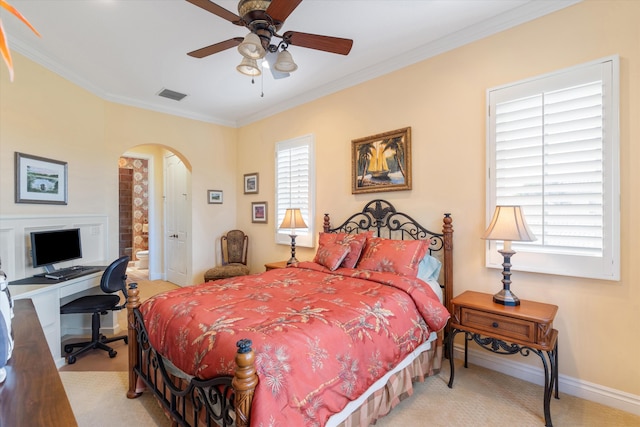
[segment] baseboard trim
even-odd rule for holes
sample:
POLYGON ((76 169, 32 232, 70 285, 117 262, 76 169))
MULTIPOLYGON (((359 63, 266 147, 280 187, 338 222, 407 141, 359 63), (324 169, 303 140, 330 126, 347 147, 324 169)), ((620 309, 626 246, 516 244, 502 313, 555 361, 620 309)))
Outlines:
MULTIPOLYGON (((625 411, 640 416, 640 396, 585 381, 564 375, 559 374, 559 393, 564 393, 625 411)), ((485 351, 469 348, 468 353, 468 361, 473 364, 496 371, 542 386, 544 383, 542 366, 536 367, 485 351)), ((454 354, 456 359, 464 359, 464 345, 454 344, 454 354)))

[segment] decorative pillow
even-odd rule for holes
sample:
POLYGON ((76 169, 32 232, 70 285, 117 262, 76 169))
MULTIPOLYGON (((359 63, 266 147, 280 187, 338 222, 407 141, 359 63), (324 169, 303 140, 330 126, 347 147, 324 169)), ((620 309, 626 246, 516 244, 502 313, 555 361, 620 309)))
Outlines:
POLYGON ((350 246, 335 242, 320 244, 314 260, 314 262, 322 265, 332 271, 338 268, 350 251, 350 246))
POLYGON ((420 240, 395 240, 376 237, 368 239, 356 268, 361 269, 386 272, 393 272, 397 274, 413 277, 416 277, 419 263, 427 252, 428 248, 428 242, 420 240))
POLYGON ((342 262, 340 266, 348 268, 354 268, 361 254, 367 238, 373 237, 373 232, 368 232, 357 234, 339 233, 319 233, 319 249, 324 245, 331 243, 338 243, 350 247, 350 251, 342 262))

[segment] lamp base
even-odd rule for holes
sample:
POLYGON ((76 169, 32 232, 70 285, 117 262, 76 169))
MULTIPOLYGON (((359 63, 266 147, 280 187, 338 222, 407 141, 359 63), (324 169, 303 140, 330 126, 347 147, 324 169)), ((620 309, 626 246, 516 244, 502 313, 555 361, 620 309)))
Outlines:
POLYGON ((292 263, 297 263, 298 261, 295 256, 296 249, 296 245, 295 241, 296 237, 295 233, 290 235, 291 239, 291 256, 289 260, 287 261, 287 265, 294 264, 292 263))
POLYGON ((511 279, 510 281, 511 271, 511 266, 510 258, 516 253, 510 249, 511 245, 509 241, 505 241, 505 247, 504 249, 497 251, 504 256, 502 278, 503 290, 493 295, 493 302, 499 304, 507 306, 516 306, 520 305, 520 301, 517 296, 510 291, 511 279))
POLYGON ((516 306, 520 305, 520 301, 516 295, 512 293, 509 289, 503 289, 499 292, 493 295, 493 302, 499 304, 507 306, 516 306))

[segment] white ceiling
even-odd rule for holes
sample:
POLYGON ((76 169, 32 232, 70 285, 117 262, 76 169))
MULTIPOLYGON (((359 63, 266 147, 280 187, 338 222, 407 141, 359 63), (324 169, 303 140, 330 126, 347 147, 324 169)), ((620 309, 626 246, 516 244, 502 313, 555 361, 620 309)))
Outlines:
MULTIPOLYGON (((242 58, 235 48, 201 59, 189 57, 186 53, 233 37, 243 37, 248 31, 183 0, 9 0, 43 35, 39 39, 22 23, 2 9, 1 17, 12 50, 20 53, 106 100, 229 126, 240 126, 400 68, 573 4, 578 0, 304 0, 287 19, 280 32, 296 31, 354 39, 353 47, 348 57, 294 46, 288 48, 299 67, 289 78, 274 80, 268 70, 252 84, 251 79, 235 71, 242 58), (164 88, 187 94, 180 102, 156 96, 164 88)), ((237 0, 216 0, 217 4, 237 14, 237 0)), ((15 80, 20 81, 20 69, 16 68, 15 80)))

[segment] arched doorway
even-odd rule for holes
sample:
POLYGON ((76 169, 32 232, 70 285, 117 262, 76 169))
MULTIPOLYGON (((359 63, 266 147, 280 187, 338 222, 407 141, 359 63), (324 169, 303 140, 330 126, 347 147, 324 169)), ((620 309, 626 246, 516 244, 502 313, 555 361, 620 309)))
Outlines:
POLYGON ((133 147, 122 154, 118 165, 132 170, 130 171, 119 169, 119 204, 120 220, 119 253, 131 256, 131 271, 136 278, 153 280, 162 279, 183 286, 191 282, 191 244, 189 231, 191 226, 191 175, 190 166, 181 155, 171 148, 156 144, 148 144, 133 147), (146 247, 148 251, 148 263, 138 259, 137 254, 146 247), (123 183, 123 177, 131 182, 123 183), (131 242, 127 247, 128 236, 131 242), (179 239, 172 237, 177 234, 179 239))

